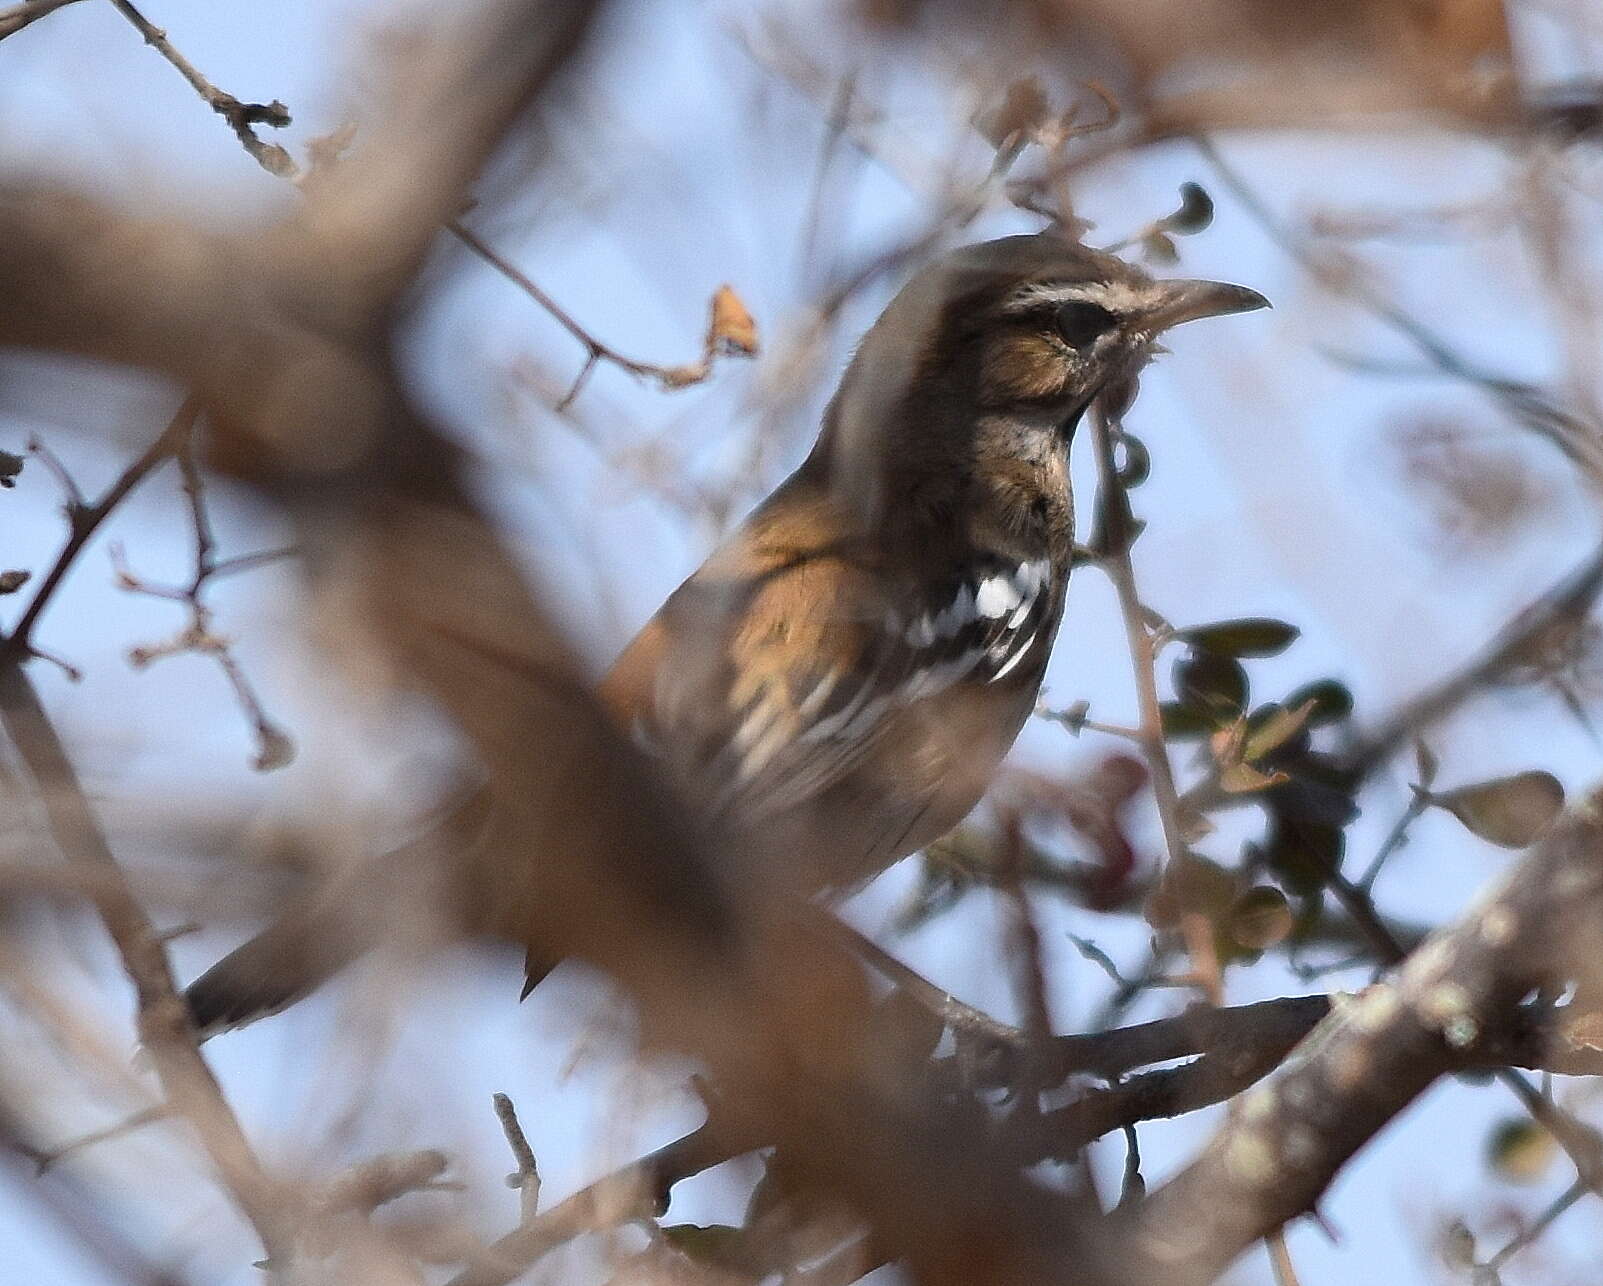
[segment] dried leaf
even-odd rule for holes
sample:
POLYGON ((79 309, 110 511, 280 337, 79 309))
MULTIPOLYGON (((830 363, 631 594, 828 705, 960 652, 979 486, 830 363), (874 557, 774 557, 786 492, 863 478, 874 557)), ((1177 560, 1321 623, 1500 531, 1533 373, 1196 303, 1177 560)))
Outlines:
POLYGON ((24 466, 25 458, 8 451, 0 450, 0 487, 10 488, 15 486, 15 479, 24 466))
POLYGON ((1046 123, 1051 113, 1050 101, 1038 77, 1030 75, 1014 80, 1008 87, 1002 102, 991 110, 976 117, 974 124, 983 136, 999 150, 1011 140, 1032 135, 1046 123))
POLYGON ((1523 848, 1535 841, 1548 827, 1563 807, 1565 795, 1561 783, 1550 773, 1535 770, 1490 780, 1431 796, 1429 802, 1452 813, 1471 832, 1495 844, 1511 848, 1523 848))
POLYGON ((1227 793, 1242 794, 1263 790, 1290 780, 1286 773, 1278 771, 1265 773, 1248 763, 1238 761, 1222 766, 1219 776, 1219 787, 1227 793))
POLYGON ((1422 738, 1415 738, 1414 749, 1418 782, 1420 786, 1428 789, 1434 780, 1439 766, 1439 762, 1436 755, 1422 738))
POLYGON ((1295 926, 1295 916, 1283 892, 1272 885, 1260 885, 1247 890, 1234 904, 1227 919, 1227 930, 1232 940, 1248 950, 1264 950, 1277 944, 1289 936, 1295 926))
POLYGON ((15 593, 25 585, 31 577, 31 572, 21 569, 10 569, 0 572, 0 594, 8 594, 15 593))
POLYGON ((724 284, 719 287, 712 298, 711 315, 707 337, 707 351, 734 355, 755 356, 759 350, 757 326, 749 311, 731 286, 724 284))
POLYGON ((1295 708, 1278 707, 1261 725, 1246 736, 1242 749, 1242 759, 1250 763, 1255 762, 1282 746, 1304 726, 1318 704, 1314 698, 1308 698, 1295 708))
POLYGON ((258 728, 258 751, 253 761, 253 767, 258 771, 264 772, 273 771, 286 766, 292 762, 296 753, 295 743, 290 736, 273 724, 263 722, 258 728))

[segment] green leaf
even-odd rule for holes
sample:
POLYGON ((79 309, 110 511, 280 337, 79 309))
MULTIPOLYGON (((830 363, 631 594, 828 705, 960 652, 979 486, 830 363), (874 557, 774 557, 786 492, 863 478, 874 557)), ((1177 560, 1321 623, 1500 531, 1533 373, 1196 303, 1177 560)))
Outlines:
POLYGON ((1316 703, 1307 720, 1307 727, 1315 728, 1348 718, 1353 711, 1353 698, 1349 688, 1335 679, 1323 679, 1300 687, 1285 699, 1284 704, 1289 708, 1295 708, 1310 699, 1316 703))
POLYGON ((1245 669, 1231 656, 1194 648, 1191 653, 1177 661, 1172 675, 1177 698, 1181 703, 1221 715, 1233 717, 1242 713, 1246 708, 1249 690, 1245 669))
POLYGON ((1487 1160, 1492 1169, 1506 1181, 1529 1183, 1541 1178, 1558 1151, 1554 1138, 1545 1128, 1529 1118, 1509 1118, 1499 1123, 1492 1132, 1487 1142, 1487 1160))
POLYGON ((1206 711, 1182 702, 1161 702, 1160 709, 1163 733, 1166 738, 1189 739, 1209 735, 1216 729, 1218 721, 1206 711))
POLYGON ((1294 894, 1308 896, 1319 892, 1327 882, 1331 872, 1339 867, 1345 847, 1345 835, 1338 825, 1278 815, 1263 850, 1266 862, 1294 894))
POLYGON ((1121 434, 1120 442, 1123 458, 1116 474, 1125 489, 1132 489, 1144 483, 1150 475, 1151 460, 1150 453, 1141 440, 1127 431, 1121 434))
POLYGON ((1191 644, 1196 649, 1229 658, 1252 658, 1273 656, 1285 650, 1300 636, 1300 630, 1291 624, 1270 618, 1242 618, 1195 627, 1177 632, 1176 637, 1191 644))
POLYGON ((1196 182, 1185 182, 1180 185, 1181 206, 1162 221, 1163 226, 1173 232, 1189 235, 1203 231, 1211 224, 1214 214, 1214 204, 1210 195, 1196 182))
POLYGON ((689 1258, 706 1265, 731 1265, 740 1263, 744 1229, 726 1224, 701 1225, 679 1224, 660 1228, 661 1234, 667 1242, 689 1258))
POLYGON ((1539 838, 1562 809, 1565 797, 1563 786, 1550 772, 1532 770, 1467 786, 1430 796, 1429 802, 1450 812, 1471 832, 1495 844, 1510 848, 1524 848, 1539 838))

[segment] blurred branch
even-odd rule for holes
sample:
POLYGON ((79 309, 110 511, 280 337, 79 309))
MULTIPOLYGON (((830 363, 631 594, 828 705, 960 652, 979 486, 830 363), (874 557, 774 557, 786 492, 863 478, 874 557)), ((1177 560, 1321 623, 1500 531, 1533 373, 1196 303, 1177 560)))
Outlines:
POLYGON ((1603 487, 1603 428, 1582 416, 1561 408, 1535 386, 1484 370, 1454 350, 1437 333, 1374 286, 1356 263, 1328 263, 1283 225, 1245 177, 1225 160, 1208 136, 1195 133, 1192 141, 1224 183, 1276 244, 1327 289, 1356 302, 1404 338, 1441 373, 1479 388, 1519 423, 1557 447, 1575 465, 1582 480, 1593 490, 1603 487))
POLYGON ((0 663, 0 719, 42 798, 50 829, 65 859, 107 873, 108 882, 96 904, 136 990, 138 1033, 161 1081, 166 1103, 190 1122, 229 1193, 253 1225, 270 1260, 287 1264, 293 1249, 294 1206, 284 1191, 266 1175, 199 1050, 157 932, 128 888, 84 794, 70 760, 21 666, 20 656, 14 654, 0 663))
POLYGON ((584 1234, 656 1217, 666 1207, 669 1190, 677 1182, 728 1160, 756 1143, 745 1144, 721 1131, 716 1135, 705 1126, 592 1183, 497 1241, 472 1265, 450 1280, 447 1286, 505 1286, 553 1250, 584 1234))
POLYGON ((77 0, 22 0, 22 2, 5 9, 0 9, 0 40, 12 35, 38 20, 77 0))
MULTIPOLYGON (((1435 934, 1403 964, 1395 981, 1377 985, 1330 1016, 1306 1044, 1304 1054, 1246 1097, 1196 1160, 1138 1208, 1134 1226, 1152 1264, 1206 1281, 1223 1271, 1242 1250, 1297 1215, 1312 1209, 1339 1168, 1435 1079, 1458 1065, 1465 1050, 1509 1020, 1522 996, 1569 974, 1578 961, 1566 958, 1567 944, 1588 940, 1585 930, 1603 911, 1603 791, 1596 792, 1561 821, 1462 921, 1435 934)), ((1600 1178, 1594 1156, 1582 1153, 1583 1177, 1594 1187, 1600 1178)))
MULTIPOLYGON (((725 353, 756 354, 755 329, 726 286, 715 297, 702 357, 697 362, 669 367, 628 358, 597 338, 523 272, 456 218, 444 222, 447 230, 541 306, 587 350, 586 362, 557 409, 562 410, 577 396, 598 362, 606 361, 635 376, 652 377, 664 388, 677 390, 703 381, 710 376, 715 358, 725 353), (739 311, 739 317, 730 316, 731 306, 739 311)), ((246 103, 214 85, 129 0, 111 0, 114 6, 155 50, 179 72, 205 103, 226 120, 247 152, 272 175, 298 182, 307 177, 283 147, 261 141, 254 129, 261 124, 283 129, 292 121, 283 102, 246 103)), ((275 743, 261 719, 254 719, 264 748, 263 758, 274 758, 267 752, 275 743)), ((249 712, 253 702, 232 671, 229 676, 249 712)), ((46 10, 60 4, 40 4, 26 6, 46 10)), ((222 653, 219 661, 228 667, 222 653)))
POLYGON ((1341 768, 1360 777, 1368 775, 1409 742, 1462 704, 1465 700, 1529 657, 1534 645, 1556 629, 1577 624, 1590 611, 1603 589, 1603 545, 1557 584, 1509 618, 1477 658, 1395 712, 1378 729, 1360 739, 1341 756, 1341 768))

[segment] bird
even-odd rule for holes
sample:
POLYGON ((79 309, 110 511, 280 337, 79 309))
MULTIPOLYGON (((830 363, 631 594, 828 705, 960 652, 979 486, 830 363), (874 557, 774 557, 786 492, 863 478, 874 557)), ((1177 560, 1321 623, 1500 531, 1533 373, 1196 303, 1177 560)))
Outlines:
MULTIPOLYGON (((1268 307, 1258 291, 1217 281, 1155 278, 1139 266, 1051 230, 965 245, 925 264, 893 297, 849 360, 811 451, 650 618, 600 683, 599 696, 621 731, 658 759, 671 781, 724 829, 723 850, 744 874, 797 897, 839 896, 947 833, 978 804, 1035 705, 1063 612, 1075 545, 1069 456, 1077 425, 1098 397, 1123 398, 1169 329, 1186 322, 1268 307)), ((343 900, 338 890, 308 899, 198 979, 186 993, 193 1021, 202 1033, 241 1024, 291 1003, 361 952, 363 937, 321 923, 343 900)), ((529 989, 551 966, 529 943, 529 989)))

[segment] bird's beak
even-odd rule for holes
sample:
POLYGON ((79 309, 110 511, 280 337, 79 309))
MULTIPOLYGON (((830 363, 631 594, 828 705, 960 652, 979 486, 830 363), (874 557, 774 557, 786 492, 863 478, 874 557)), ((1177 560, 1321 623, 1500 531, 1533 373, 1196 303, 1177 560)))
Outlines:
POLYGON ((1154 334, 1179 324, 1195 320, 1271 307, 1270 302, 1258 292, 1242 286, 1205 280, 1167 280, 1154 283, 1153 302, 1144 310, 1140 325, 1154 334))

